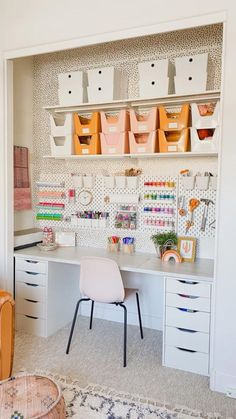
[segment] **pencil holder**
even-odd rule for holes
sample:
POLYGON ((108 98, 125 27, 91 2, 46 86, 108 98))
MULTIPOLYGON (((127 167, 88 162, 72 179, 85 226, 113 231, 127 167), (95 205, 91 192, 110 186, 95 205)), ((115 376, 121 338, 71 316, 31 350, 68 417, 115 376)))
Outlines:
POLYGON ((131 254, 134 253, 134 244, 123 244, 122 249, 123 253, 131 254))
POLYGON ((119 243, 108 243, 107 248, 108 252, 115 253, 119 252, 119 243))

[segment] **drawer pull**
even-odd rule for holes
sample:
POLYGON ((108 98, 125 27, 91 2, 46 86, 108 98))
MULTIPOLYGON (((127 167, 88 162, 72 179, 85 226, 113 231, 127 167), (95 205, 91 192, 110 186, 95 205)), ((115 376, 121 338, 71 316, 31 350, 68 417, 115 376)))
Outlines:
POLYGON ((197 333, 197 331, 183 328, 177 328, 178 330, 189 333, 197 333))
POLYGON ((197 296, 188 295, 182 294, 177 294, 181 297, 183 298, 196 299, 200 297, 197 296))
POLYGON ((39 273, 29 271, 25 271, 26 274, 33 275, 39 275, 39 273))
POLYGON ((25 284, 28 286, 37 287, 40 285, 36 284, 33 284, 25 282, 25 284))
POLYGON ((181 283, 187 284, 194 285, 198 284, 198 282, 183 280, 179 280, 180 284, 181 283))
POLYGON ((182 308, 177 307, 178 310, 190 313, 194 313, 198 312, 198 310, 194 310, 190 309, 182 308))
POLYGON ((29 299, 25 299, 25 301, 33 303, 38 303, 38 301, 29 299))
POLYGON ((179 347, 176 348, 182 351, 193 353, 196 353, 198 351, 183 348, 179 347))
POLYGON ((31 319, 38 319, 38 317, 27 315, 24 316, 31 319))
POLYGON ((40 262, 38 261, 26 260, 26 262, 34 264, 36 264, 40 262))

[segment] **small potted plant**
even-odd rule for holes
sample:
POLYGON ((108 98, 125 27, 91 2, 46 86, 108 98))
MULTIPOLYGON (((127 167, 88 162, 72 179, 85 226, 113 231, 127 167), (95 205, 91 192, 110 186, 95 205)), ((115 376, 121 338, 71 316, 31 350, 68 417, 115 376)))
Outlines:
POLYGON ((151 240, 152 240, 155 246, 157 254, 158 257, 161 258, 163 253, 167 250, 170 249, 175 248, 177 244, 177 235, 175 232, 171 231, 172 232, 162 233, 157 233, 151 236, 151 240))

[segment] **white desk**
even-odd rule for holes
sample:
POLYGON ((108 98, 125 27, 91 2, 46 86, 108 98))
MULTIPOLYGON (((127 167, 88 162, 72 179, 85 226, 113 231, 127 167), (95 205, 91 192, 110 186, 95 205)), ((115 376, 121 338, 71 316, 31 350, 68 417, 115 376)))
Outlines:
MULTIPOLYGON (((36 247, 15 251, 16 324, 17 328, 25 330, 31 333, 46 337, 52 334, 72 320, 75 305, 79 297, 79 266, 82 257, 87 256, 109 257, 116 260, 124 276, 130 275, 136 277, 127 285, 140 288, 142 314, 144 318, 144 325, 152 327, 152 323, 145 323, 146 318, 155 318, 155 311, 158 304, 158 295, 162 294, 163 306, 163 364, 169 366, 208 375, 209 366, 209 349, 211 298, 213 275, 213 261, 204 259, 200 260, 193 264, 189 263, 176 264, 171 262, 164 263, 153 254, 136 253, 132 255, 117 253, 109 253, 103 249, 86 247, 64 248, 59 248, 54 251, 42 252, 36 247)), ((128 317, 131 323, 136 324, 136 312, 128 300, 128 317)), ((97 317, 107 318, 101 315, 102 307, 98 308, 97 317)), ((109 307, 109 315, 111 320, 120 320, 113 316, 109 307)), ((88 314, 91 307, 87 306, 87 312, 82 314, 88 314)))

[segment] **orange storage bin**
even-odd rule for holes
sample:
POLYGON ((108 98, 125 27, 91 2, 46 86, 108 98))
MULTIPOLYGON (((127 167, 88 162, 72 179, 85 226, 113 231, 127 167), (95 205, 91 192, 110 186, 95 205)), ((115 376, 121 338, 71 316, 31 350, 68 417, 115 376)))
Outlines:
POLYGON ((101 153, 104 154, 128 154, 129 152, 129 147, 128 132, 121 132, 123 133, 106 134, 102 133, 100 134, 101 146, 101 153))
POLYGON ((148 133, 157 129, 157 107, 155 107, 147 111, 139 112, 132 109, 130 109, 130 119, 131 131, 136 134, 137 133, 148 133))
POLYGON ((125 132, 130 130, 130 126, 129 113, 125 110, 121 110, 116 113, 112 112, 112 113, 101 112, 100 114, 101 116, 101 120, 102 132, 106 134, 110 134, 117 133, 125 132))
POLYGON ((164 106, 160 106, 159 109, 159 121, 160 129, 164 131, 176 131, 181 130, 188 127, 189 126, 188 121, 189 123, 189 104, 184 104, 179 112, 168 112, 168 111, 164 106))
POLYGON ((162 130, 158 130, 159 149, 161 153, 176 152, 184 152, 189 151, 189 130, 190 129, 186 128, 184 130, 178 131, 166 132, 162 130))
POLYGON ((154 153, 158 151, 157 132, 158 131, 153 131, 149 133, 136 134, 132 132, 129 132, 129 138, 130 154, 137 154, 154 153))
POLYGON ((100 116, 99 112, 93 112, 90 117, 86 117, 79 115, 76 113, 74 113, 74 131, 76 135, 81 136, 92 135, 100 132, 101 130, 100 120, 100 116))
POLYGON ((98 133, 90 136, 79 136, 75 134, 74 135, 74 144, 75 154, 78 155, 94 155, 99 154, 101 153, 100 140, 99 135, 98 133))

